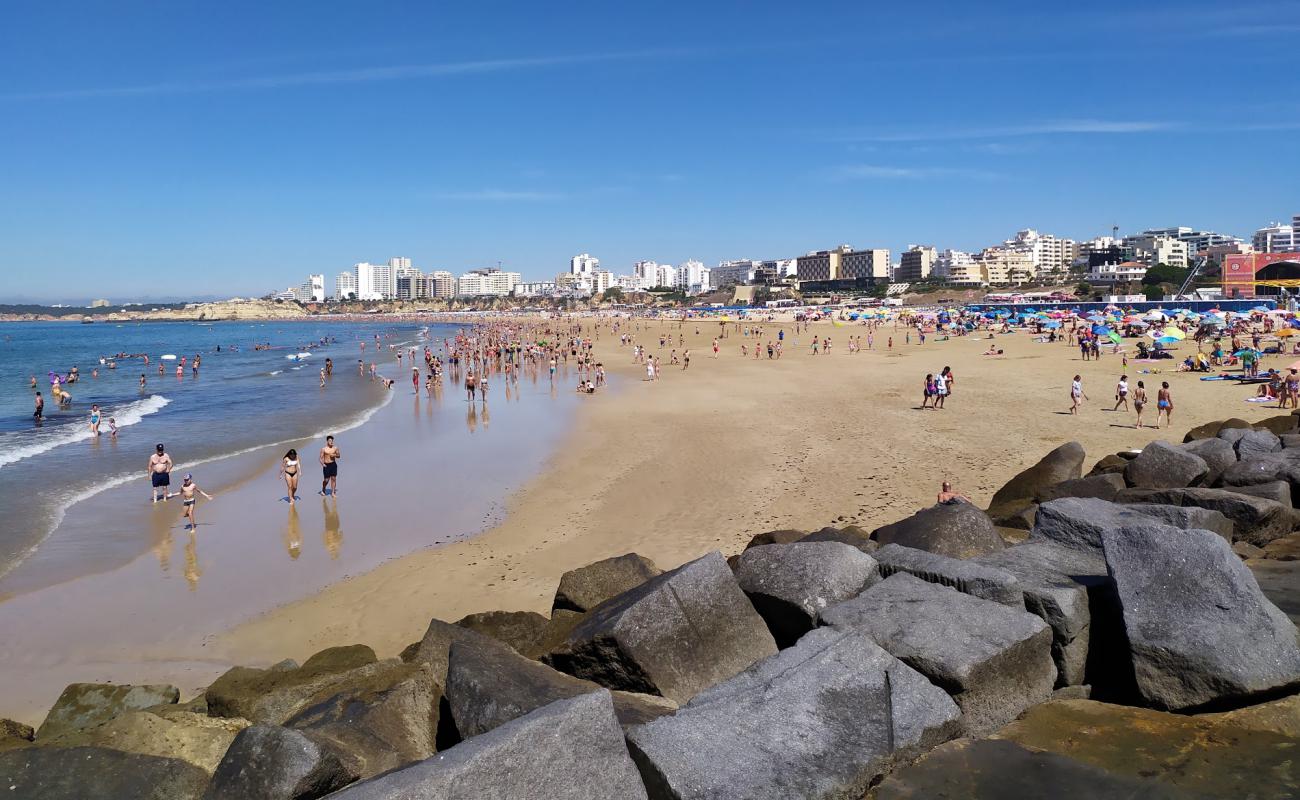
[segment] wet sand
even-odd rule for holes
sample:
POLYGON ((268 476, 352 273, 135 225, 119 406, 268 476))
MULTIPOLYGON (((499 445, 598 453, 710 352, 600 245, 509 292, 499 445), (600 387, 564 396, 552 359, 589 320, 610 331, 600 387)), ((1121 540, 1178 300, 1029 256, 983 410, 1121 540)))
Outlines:
MULTIPOLYGON (((399 559, 213 637, 208 649, 231 663, 267 664, 289 656, 300 659, 326 646, 365 642, 387 657, 421 636, 431 616, 453 621, 468 613, 494 609, 548 611, 562 572, 605 557, 636 550, 667 569, 714 549, 735 553, 755 533, 778 528, 814 529, 851 523, 872 529, 932 504, 944 479, 983 506, 1007 479, 1064 441, 1079 440, 1089 452, 1085 470, 1104 455, 1164 437, 1179 441, 1189 427, 1234 415, 1253 421, 1286 412, 1242 402, 1255 388, 1200 380, 1194 374, 1171 372, 1176 362, 1128 365, 1131 386, 1144 379, 1151 399, 1145 422, 1154 424, 1155 394, 1161 380, 1170 381, 1176 403, 1172 431, 1135 430, 1133 412, 1109 412, 1122 361, 1110 355, 1086 363, 1065 343, 1036 344, 1023 332, 995 338, 1006 357, 983 357, 986 337, 903 345, 903 330, 880 329, 875 350, 848 354, 847 336, 865 334, 865 328, 816 325, 814 331, 835 341, 830 355, 809 355, 807 333, 796 337, 787 323, 786 356, 778 362, 739 356, 740 334, 722 340, 722 359, 710 358, 716 322, 685 326, 647 323, 640 339, 664 359, 664 377, 658 384, 641 381, 644 370, 607 330, 597 344, 601 359, 626 378, 620 392, 583 398, 575 431, 539 477, 510 500, 505 522, 480 536, 399 559), (945 410, 919 410, 924 375, 951 365, 958 379, 945 410), (684 333, 693 357, 689 371, 667 366, 669 348, 657 349, 659 332, 684 333), (1078 372, 1091 399, 1078 418, 1067 414, 1070 379, 1078 372), (883 349, 890 335, 896 339, 893 352, 883 349)), ((1289 363, 1294 357, 1269 357, 1266 367, 1289 363)), ((765 325, 773 339, 780 325, 765 325)))

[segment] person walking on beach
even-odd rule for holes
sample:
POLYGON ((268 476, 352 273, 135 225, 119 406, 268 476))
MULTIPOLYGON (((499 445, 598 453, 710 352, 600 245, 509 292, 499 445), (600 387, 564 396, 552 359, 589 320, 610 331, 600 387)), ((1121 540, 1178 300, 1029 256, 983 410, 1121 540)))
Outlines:
POLYGON ((1128 409, 1128 397, 1129 391, 1127 375, 1122 375, 1116 387, 1116 403, 1111 411, 1117 411, 1122 404, 1127 412, 1128 409))
POLYGON ((1070 415, 1077 415, 1079 409, 1080 399, 1088 399, 1082 388, 1081 376, 1076 374, 1072 381, 1070 393, 1071 401, 1070 415))
POLYGON ((925 377, 923 392, 923 402, 921 409, 929 408, 931 403, 934 398, 935 390, 934 374, 927 374, 925 377))
POLYGON ((288 492, 287 500, 292 507, 295 503, 297 486, 300 478, 300 464, 296 450, 291 448, 282 459, 280 466, 279 475, 285 482, 288 492))
POLYGON ((43 418, 44 400, 40 391, 37 391, 34 399, 34 407, 33 418, 36 423, 40 424, 43 418))
POLYGON ((169 473, 173 465, 172 457, 166 453, 163 443, 157 443, 155 453, 151 455, 148 465, 148 472, 150 476, 152 489, 152 500, 155 504, 159 498, 161 488, 161 499, 165 502, 168 498, 168 491, 170 483, 169 473))
POLYGON ((338 461, 341 457, 339 449, 336 445, 333 434, 326 437, 325 444, 319 454, 319 459, 323 472, 322 485, 319 494, 323 496, 327 494, 337 497, 337 487, 338 461))
POLYGON ((197 499, 194 494, 202 494, 207 500, 213 500, 212 496, 203 491, 194 483, 192 474, 187 473, 184 477, 179 493, 182 497, 183 509, 183 518, 188 520, 187 529, 192 531, 196 529, 195 509, 197 499))
POLYGON ((467 392, 467 400, 472 403, 475 399, 476 383, 476 379, 474 373, 471 371, 467 371, 465 382, 465 388, 467 392))
POLYGON ((1157 395, 1157 418, 1155 427, 1159 430, 1161 414, 1165 416, 1166 427, 1170 427, 1172 423, 1171 417, 1173 408, 1172 398, 1168 382, 1162 382, 1161 387, 1157 395))
POLYGON ((948 391, 947 384, 947 375, 941 372, 935 378, 934 408, 939 409, 943 408, 948 391))
POLYGON ((1147 395, 1143 381, 1139 380, 1133 394, 1133 404, 1136 415, 1136 429, 1142 429, 1142 418, 1143 410, 1147 402, 1147 395))

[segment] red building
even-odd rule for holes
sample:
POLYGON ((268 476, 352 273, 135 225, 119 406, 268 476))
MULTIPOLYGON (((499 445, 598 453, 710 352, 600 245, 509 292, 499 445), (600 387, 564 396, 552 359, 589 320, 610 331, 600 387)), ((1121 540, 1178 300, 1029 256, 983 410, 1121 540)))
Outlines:
POLYGON ((1279 287, 1256 286, 1255 281, 1284 280, 1294 280, 1300 283, 1300 253, 1254 253, 1250 254, 1224 256, 1222 267, 1223 294, 1226 299, 1241 298, 1247 299, 1262 295, 1280 295, 1279 287))

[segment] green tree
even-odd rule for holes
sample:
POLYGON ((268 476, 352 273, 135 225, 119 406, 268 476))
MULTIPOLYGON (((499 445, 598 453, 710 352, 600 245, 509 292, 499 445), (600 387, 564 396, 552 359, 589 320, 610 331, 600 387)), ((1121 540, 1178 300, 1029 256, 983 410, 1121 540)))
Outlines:
POLYGON ((1141 281, 1143 285, 1152 285, 1162 283, 1169 283, 1179 287, 1190 270, 1183 268, 1175 267, 1162 263, 1158 263, 1147 270, 1141 281))
POLYGON ((1166 290, 1159 284, 1146 284, 1143 288, 1143 293, 1149 301, 1157 301, 1162 300, 1166 290))
POLYGON ((625 299, 623 291, 620 287, 610 287, 603 292, 603 300, 608 302, 617 303, 622 303, 625 299))
POLYGON ((1075 295, 1081 298, 1089 296, 1092 294, 1092 286, 1086 281, 1081 281, 1075 288, 1075 295))

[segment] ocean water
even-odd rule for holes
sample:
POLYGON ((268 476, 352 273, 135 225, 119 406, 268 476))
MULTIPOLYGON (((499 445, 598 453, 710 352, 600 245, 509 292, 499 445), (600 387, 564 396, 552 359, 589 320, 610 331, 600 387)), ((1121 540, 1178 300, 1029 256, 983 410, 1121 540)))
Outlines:
POLYGON ((378 362, 380 374, 409 381, 409 373, 397 369, 389 345, 419 346, 427 338, 432 347, 455 334, 457 326, 386 322, 369 323, 291 321, 191 323, 95 323, 40 322, 0 324, 0 558, 0 578, 33 553, 56 528, 68 507, 79 502, 93 503, 101 491, 134 480, 139 482, 142 502, 147 502, 146 467, 155 444, 164 443, 176 463, 175 486, 187 468, 268 444, 291 441, 355 427, 394 395, 357 373, 357 358, 378 362), (82 378, 66 388, 74 396, 71 404, 61 408, 50 394, 50 372, 65 375, 76 365, 82 378), (37 426, 32 417, 35 390, 28 386, 33 375, 46 400, 44 422, 37 426), (89 432, 90 405, 99 404, 103 420, 99 438, 89 432), (328 356, 335 370, 325 389, 319 387, 319 371, 328 356), (108 418, 116 419, 118 437, 109 437, 108 418), (195 354, 202 355, 198 376, 190 370, 195 354), (181 355, 188 359, 181 377, 174 374, 181 355), (176 354, 177 360, 159 360, 163 354, 176 354), (148 354, 148 366, 135 354, 148 354), (375 354, 377 336, 383 353, 375 354))

